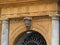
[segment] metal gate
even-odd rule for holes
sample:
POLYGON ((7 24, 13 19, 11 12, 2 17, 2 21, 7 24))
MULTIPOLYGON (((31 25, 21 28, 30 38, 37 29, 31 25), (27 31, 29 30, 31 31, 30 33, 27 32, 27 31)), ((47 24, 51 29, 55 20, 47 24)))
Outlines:
POLYGON ((24 32, 17 41, 16 44, 17 45, 47 45, 47 44, 44 38, 41 34, 37 32, 32 30, 27 30, 29 31, 24 32))

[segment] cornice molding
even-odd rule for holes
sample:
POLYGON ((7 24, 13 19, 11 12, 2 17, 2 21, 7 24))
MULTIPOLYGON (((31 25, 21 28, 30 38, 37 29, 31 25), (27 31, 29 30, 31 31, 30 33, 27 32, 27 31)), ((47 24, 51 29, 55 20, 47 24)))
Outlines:
POLYGON ((18 0, 20 1, 14 0, 6 0, 8 1, 3 0, 1 2, 0 0, 0 5, 2 5, 7 4, 5 5, 10 4, 15 4, 19 3, 19 4, 23 3, 32 2, 40 2, 43 3, 41 2, 45 3, 49 3, 54 2, 58 3, 58 1, 56 0, 18 0))
POLYGON ((6 20, 6 21, 10 19, 6 18, 0 18, 0 21, 6 20))

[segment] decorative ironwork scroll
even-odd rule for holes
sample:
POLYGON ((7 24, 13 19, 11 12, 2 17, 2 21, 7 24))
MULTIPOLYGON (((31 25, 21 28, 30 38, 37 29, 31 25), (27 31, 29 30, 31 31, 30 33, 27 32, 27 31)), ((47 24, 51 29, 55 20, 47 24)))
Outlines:
POLYGON ((39 33, 35 31, 31 30, 27 30, 29 31, 23 33, 20 37, 16 43, 16 45, 47 45, 46 41, 43 36, 39 33))

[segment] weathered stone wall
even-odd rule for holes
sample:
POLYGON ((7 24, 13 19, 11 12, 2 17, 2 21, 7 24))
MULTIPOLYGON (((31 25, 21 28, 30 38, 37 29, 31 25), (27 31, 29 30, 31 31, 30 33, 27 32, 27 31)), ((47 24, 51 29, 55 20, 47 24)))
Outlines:
POLYGON ((7 4, 3 5, 1 9, 1 17, 4 18, 12 18, 16 17, 29 16, 39 16, 50 15, 48 14, 53 15, 58 13, 58 7, 56 6, 58 6, 56 1, 52 2, 54 1, 34 1, 36 2, 33 1, 31 2, 19 3, 7 4), (13 15, 13 16, 12 17, 12 15, 13 15))
MULTIPOLYGON (((13 45, 17 44, 15 43, 17 39, 18 37, 19 39, 19 35, 25 31, 26 31, 26 29, 25 22, 20 18, 23 17, 29 16, 33 18, 31 24, 31 29, 36 31, 42 34, 46 40, 47 41, 47 45, 52 45, 50 44, 51 42, 51 34, 52 26, 52 22, 50 17, 44 17, 47 16, 52 15, 60 13, 58 10, 59 7, 60 10, 60 6, 58 7, 57 0, 49 0, 51 1, 47 0, 40 0, 42 1, 32 0, 33 1, 29 0, 30 1, 23 0, 19 1, 13 0, 7 0, 9 1, 5 0, 1 0, 1 4, 0 2, 1 6, 0 4, 1 10, 0 9, 1 13, 1 15, 0 13, 1 18, 10 18, 10 24, 9 37, 9 45, 13 45), (13 18, 14 18, 14 19, 13 20, 13 18)), ((1 30, 0 31, 0 41, 1 39, 1 30)), ((1 28, 2 24, 0 27, 0 30, 2 27, 1 28)), ((1 43, 0 42, 0 44, 1 44, 1 43)))

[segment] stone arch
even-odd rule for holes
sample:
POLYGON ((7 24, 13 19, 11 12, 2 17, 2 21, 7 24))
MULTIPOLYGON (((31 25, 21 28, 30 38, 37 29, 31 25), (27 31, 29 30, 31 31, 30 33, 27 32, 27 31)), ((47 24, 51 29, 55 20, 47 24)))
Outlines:
MULTIPOLYGON (((19 36, 18 34, 18 36, 15 40, 13 44, 14 45, 20 45, 18 43, 19 41, 24 42, 22 41, 24 38, 22 40, 22 36, 23 37, 27 38, 25 37, 28 36, 28 33, 30 35, 31 33, 33 38, 33 33, 36 37, 36 39, 38 35, 39 36, 38 40, 39 38, 39 41, 36 40, 35 43, 33 39, 33 43, 28 41, 29 43, 27 43, 24 45, 28 45, 30 42, 31 44, 39 45, 38 42, 40 41, 42 42, 39 42, 44 44, 42 45, 47 45, 47 43, 44 37, 43 38, 43 34, 42 36, 39 32, 32 30, 30 30, 22 32, 19 36), (44 41, 41 41, 42 39, 44 41), (26 35, 27 36, 25 36, 25 35, 26 35)), ((31 41, 31 40, 30 39, 30 41, 31 41)))

